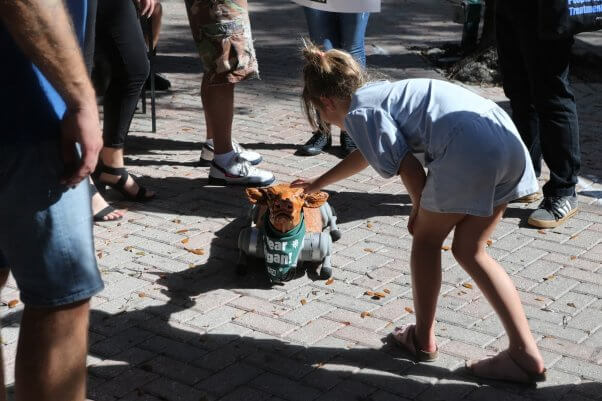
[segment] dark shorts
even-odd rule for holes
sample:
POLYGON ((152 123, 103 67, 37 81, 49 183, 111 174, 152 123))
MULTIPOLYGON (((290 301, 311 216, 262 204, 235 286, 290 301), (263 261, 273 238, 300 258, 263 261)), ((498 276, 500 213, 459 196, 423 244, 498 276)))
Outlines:
POLYGON ((10 269, 18 285, 22 302, 28 306, 47 307, 69 304, 89 298, 103 289, 103 283, 95 259, 92 229, 90 193, 87 179, 73 189, 67 189, 59 183, 63 169, 57 140, 25 145, 0 145, 0 269, 10 269))
POLYGON ((204 68, 204 72, 210 84, 216 85, 230 83, 236 83, 249 78, 258 77, 258 66, 252 39, 247 0, 185 0, 191 30, 204 68))

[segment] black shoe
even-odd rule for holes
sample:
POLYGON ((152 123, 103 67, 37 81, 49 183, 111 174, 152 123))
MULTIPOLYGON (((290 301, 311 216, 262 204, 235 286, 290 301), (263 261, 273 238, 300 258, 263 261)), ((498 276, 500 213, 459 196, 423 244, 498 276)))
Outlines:
MULTIPOLYGON (((171 85, 170 81, 160 74, 156 73, 155 74, 155 90, 158 91, 165 91, 170 89, 171 85)), ((147 78, 146 82, 145 87, 148 90, 152 89, 151 88, 150 78, 147 78)))
POLYGON ((574 194, 573 196, 551 197, 545 197, 538 207, 530 216, 528 220, 529 225, 540 228, 553 228, 561 224, 575 214, 578 210, 578 205, 577 198, 574 194))
POLYGON ((320 153, 325 149, 331 147, 331 135, 320 130, 313 132, 312 136, 299 150, 299 154, 303 155, 312 156, 316 155, 320 153))
POLYGON ((340 138, 341 147, 343 156, 344 157, 348 156, 350 153, 357 149, 357 147, 353 141, 353 140, 345 131, 341 131, 340 138))

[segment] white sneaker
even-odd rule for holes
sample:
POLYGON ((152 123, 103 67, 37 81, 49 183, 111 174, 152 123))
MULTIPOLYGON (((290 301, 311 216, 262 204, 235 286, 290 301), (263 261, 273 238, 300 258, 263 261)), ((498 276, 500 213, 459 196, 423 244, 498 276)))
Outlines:
POLYGON ((271 172, 254 167, 246 160, 237 155, 232 160, 226 168, 221 167, 214 160, 211 164, 208 181, 210 185, 232 185, 255 186, 266 186, 274 182, 275 178, 271 172))
MULTIPOLYGON (((234 152, 238 154, 242 158, 246 160, 253 165, 257 165, 262 161, 262 157, 259 153, 245 149, 239 144, 236 141, 232 140, 232 145, 234 152)), ((205 163, 213 161, 214 155, 214 148, 213 144, 205 142, 202 147, 200 162, 204 164, 205 163)))

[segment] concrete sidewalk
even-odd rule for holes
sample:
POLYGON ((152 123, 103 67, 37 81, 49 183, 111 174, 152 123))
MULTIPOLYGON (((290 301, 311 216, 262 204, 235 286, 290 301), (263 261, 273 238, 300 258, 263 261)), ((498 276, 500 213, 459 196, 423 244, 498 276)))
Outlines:
MULTIPOLYGON (((235 276, 236 240, 248 208, 242 189, 207 186, 208 168, 197 166, 205 130, 199 93, 201 74, 182 0, 164 0, 165 18, 157 66, 173 83, 172 91, 158 95, 158 134, 150 133, 150 117, 136 114, 128 141, 126 163, 145 185, 159 193, 157 199, 146 204, 119 203, 130 208, 124 222, 95 225, 96 250, 106 289, 93 300, 90 331, 89 398, 97 401, 220 400, 226 401, 431 400, 600 400, 602 392, 602 176, 602 82, 575 82, 582 134, 583 170, 578 190, 583 210, 566 224, 554 230, 533 230, 524 223, 534 205, 511 205, 491 240, 490 253, 507 269, 518 288, 549 373, 549 380, 535 389, 475 380, 463 372, 464 360, 493 354, 508 344, 503 328, 476 286, 447 252, 442 250, 443 278, 436 328, 442 358, 434 364, 416 364, 385 339, 395 326, 414 321, 408 261, 411 239, 405 228, 411 202, 399 179, 382 180, 371 168, 331 188, 331 203, 338 212, 343 238, 334 246, 334 282, 314 281, 306 276, 281 286, 270 287, 260 269, 242 277, 235 276), (376 301, 363 293, 387 289, 387 296, 376 301)), ((315 175, 338 163, 338 146, 328 153, 307 159, 293 154, 311 135, 300 108, 300 36, 307 35, 303 13, 296 5, 280 0, 251 1, 251 20, 263 79, 240 84, 236 90, 235 137, 243 144, 262 153, 265 160, 260 167, 272 169, 280 182, 315 175)), ((367 40, 369 70, 376 78, 443 77, 410 47, 460 40, 461 26, 451 23, 451 3, 439 0, 384 0, 382 13, 371 16, 367 40)), ((12 378, 22 304, 14 308, 2 307, 2 337, 8 384, 12 378)), ((470 88, 507 106, 500 88, 470 88)), ((1 295, 4 302, 19 298, 13 281, 1 295)))

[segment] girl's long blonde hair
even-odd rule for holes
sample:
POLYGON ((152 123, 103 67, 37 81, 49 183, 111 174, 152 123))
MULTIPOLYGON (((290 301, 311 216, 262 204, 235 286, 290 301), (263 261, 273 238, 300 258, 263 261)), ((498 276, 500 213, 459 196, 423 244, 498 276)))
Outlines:
POLYGON ((364 71, 351 55, 345 51, 334 49, 323 51, 310 41, 304 39, 304 46, 302 52, 305 62, 303 70, 304 86, 302 95, 303 107, 309 122, 313 129, 325 128, 316 107, 323 107, 320 97, 332 98, 349 99, 357 89, 364 85, 366 78, 364 71))

